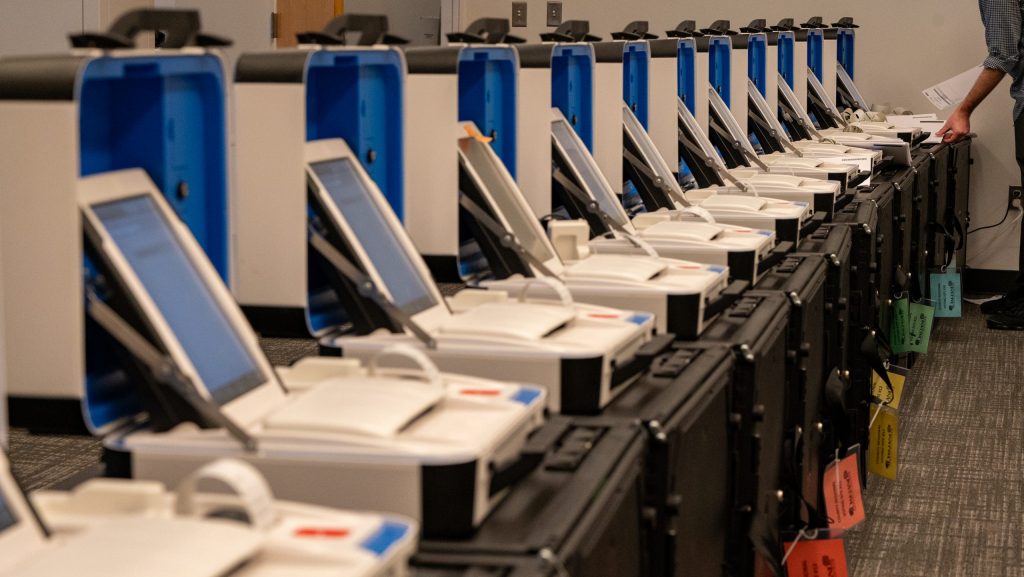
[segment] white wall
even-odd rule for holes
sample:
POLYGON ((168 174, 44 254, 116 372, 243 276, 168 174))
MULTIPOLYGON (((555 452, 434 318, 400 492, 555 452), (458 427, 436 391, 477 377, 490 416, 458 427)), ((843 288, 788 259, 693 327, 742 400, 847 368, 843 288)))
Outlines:
MULTIPOLYGON (((831 21, 850 15, 863 27, 858 31, 857 83, 869 101, 907 107, 916 112, 936 112, 921 94, 921 90, 982 62, 986 52, 977 3, 963 0, 862 0, 854 2, 791 0, 757 3, 746 0, 723 0, 683 3, 676 0, 650 0, 642 2, 623 2, 619 0, 563 0, 563 19, 590 19, 592 32, 606 38, 632 20, 650 20, 652 32, 660 35, 686 18, 696 20, 699 27, 718 19, 731 19, 734 30, 756 18, 767 18, 771 24, 784 17, 804 18, 820 15, 831 21)), ((1021 181, 1014 159, 1012 135, 1012 100, 1008 94, 1008 79, 974 115, 973 130, 981 135, 974 148, 971 209, 973 227, 997 223, 1005 211, 1007 186, 1021 181)), ((1016 270, 1020 225, 999 227, 970 236, 969 261, 974 268, 1016 270)), ((510 17, 511 0, 462 0, 461 22, 465 25, 477 18, 487 16, 510 17)), ((513 33, 535 41, 544 30, 546 0, 528 0, 528 28, 514 28, 513 33)))

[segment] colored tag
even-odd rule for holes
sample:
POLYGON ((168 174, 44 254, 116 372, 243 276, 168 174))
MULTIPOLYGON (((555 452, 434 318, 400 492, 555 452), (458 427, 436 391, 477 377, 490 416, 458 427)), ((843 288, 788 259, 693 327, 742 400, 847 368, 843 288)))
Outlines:
POLYGON ((909 303, 909 328, 908 339, 906 343, 907 352, 927 353, 929 346, 935 312, 935 308, 926 304, 920 303, 909 303))
POLYGON ((931 297, 935 306, 935 318, 960 318, 962 314, 962 282, 960 273, 957 271, 955 263, 951 263, 944 271, 937 271, 932 273, 930 279, 931 297))
POLYGON ((787 552, 791 546, 793 548, 786 562, 787 577, 848 577, 844 545, 842 539, 827 539, 829 540, 799 541, 794 547, 791 542, 785 545, 787 552))
POLYGON ((905 298, 894 301, 892 308, 892 315, 890 331, 890 342, 893 352, 898 354, 908 352, 907 346, 907 342, 909 331, 909 300, 905 298))
POLYGON ((868 456, 868 472, 892 480, 896 479, 898 464, 898 414, 891 409, 872 404, 871 409, 872 424, 869 435, 868 456))
POLYGON ((488 144, 494 140, 493 138, 485 136, 472 124, 465 124, 464 129, 467 134, 479 142, 483 143, 488 144))
POLYGON ((854 454, 846 457, 839 461, 830 463, 824 473, 822 487, 830 529, 848 530, 862 522, 865 518, 865 512, 862 498, 859 474, 858 455, 854 454))
POLYGON ((874 397, 880 400, 882 404, 895 409, 899 408, 903 393, 906 377, 909 372, 906 369, 892 365, 887 371, 889 379, 892 385, 891 391, 883 379, 876 373, 872 372, 872 393, 874 397))

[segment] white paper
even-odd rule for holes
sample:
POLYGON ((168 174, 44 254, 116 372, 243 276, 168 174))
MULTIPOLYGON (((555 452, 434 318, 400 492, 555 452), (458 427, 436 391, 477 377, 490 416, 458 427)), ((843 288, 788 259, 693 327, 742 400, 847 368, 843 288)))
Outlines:
POLYGON ((937 109, 944 110, 963 101, 976 81, 982 70, 982 66, 976 66, 956 76, 924 90, 922 92, 937 109))

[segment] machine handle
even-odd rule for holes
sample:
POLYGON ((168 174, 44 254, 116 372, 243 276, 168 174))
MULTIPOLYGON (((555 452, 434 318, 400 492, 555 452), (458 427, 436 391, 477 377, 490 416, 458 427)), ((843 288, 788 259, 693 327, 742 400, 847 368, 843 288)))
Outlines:
POLYGON ((135 47, 135 37, 142 31, 163 32, 165 36, 161 46, 168 49, 178 49, 188 46, 231 46, 230 40, 208 35, 201 34, 201 28, 199 12, 195 10, 149 9, 136 9, 122 14, 110 27, 106 33, 84 33, 70 36, 72 46, 76 48, 94 48, 111 49, 135 47))
POLYGON ((543 42, 596 42, 601 40, 601 38, 590 34, 590 23, 586 20, 569 20, 564 22, 553 32, 540 34, 543 42))
POLYGON ((705 308, 704 319, 706 321, 723 312, 738 300, 750 286, 750 282, 745 280, 734 280, 719 296, 715 301, 711 303, 705 308))
POLYGON ((396 45, 409 43, 405 39, 388 34, 389 23, 386 15, 345 14, 334 18, 320 31, 297 33, 298 42, 302 44, 341 45, 347 45, 346 32, 359 32, 360 36, 356 46, 370 46, 378 44, 396 45))
POLYGON ((427 384, 443 392, 445 388, 445 384, 439 369, 422 351, 404 344, 397 344, 384 349, 370 359, 368 365, 368 373, 372 376, 380 376, 380 362, 383 358, 392 357, 402 358, 412 361, 420 370, 420 375, 427 384))
POLYGON ((525 479, 529 474, 541 464, 546 454, 550 452, 569 429, 571 423, 567 421, 557 424, 549 423, 534 433, 529 439, 521 451, 518 459, 500 468, 492 466, 492 472, 489 487, 489 496, 493 496, 525 479))
POLYGON ((613 32, 611 37, 615 40, 647 40, 656 39, 657 35, 649 33, 649 25, 648 21, 634 21, 629 24, 620 32, 613 32))
POLYGON ((783 241, 778 243, 769 256, 761 262, 758 270, 758 274, 764 274, 781 262, 794 248, 794 243, 791 241, 783 241))
POLYGON ((825 222, 827 218, 827 213, 823 211, 817 211, 812 217, 804 226, 801 230, 801 238, 811 235, 819 229, 825 222))
POLYGON ((508 19, 498 18, 480 18, 469 25, 464 32, 448 33, 449 42, 494 44, 507 43, 522 43, 526 40, 510 35, 510 24, 508 19))

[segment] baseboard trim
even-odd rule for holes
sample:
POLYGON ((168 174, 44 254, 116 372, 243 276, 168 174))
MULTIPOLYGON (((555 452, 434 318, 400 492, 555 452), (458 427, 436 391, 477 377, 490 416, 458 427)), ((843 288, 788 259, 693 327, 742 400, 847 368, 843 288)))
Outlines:
POLYGON ((1001 294, 1007 292, 1013 285, 1018 275, 1018 271, 1008 270, 998 270, 969 268, 965 270, 964 279, 964 292, 969 293, 984 293, 1001 294))

